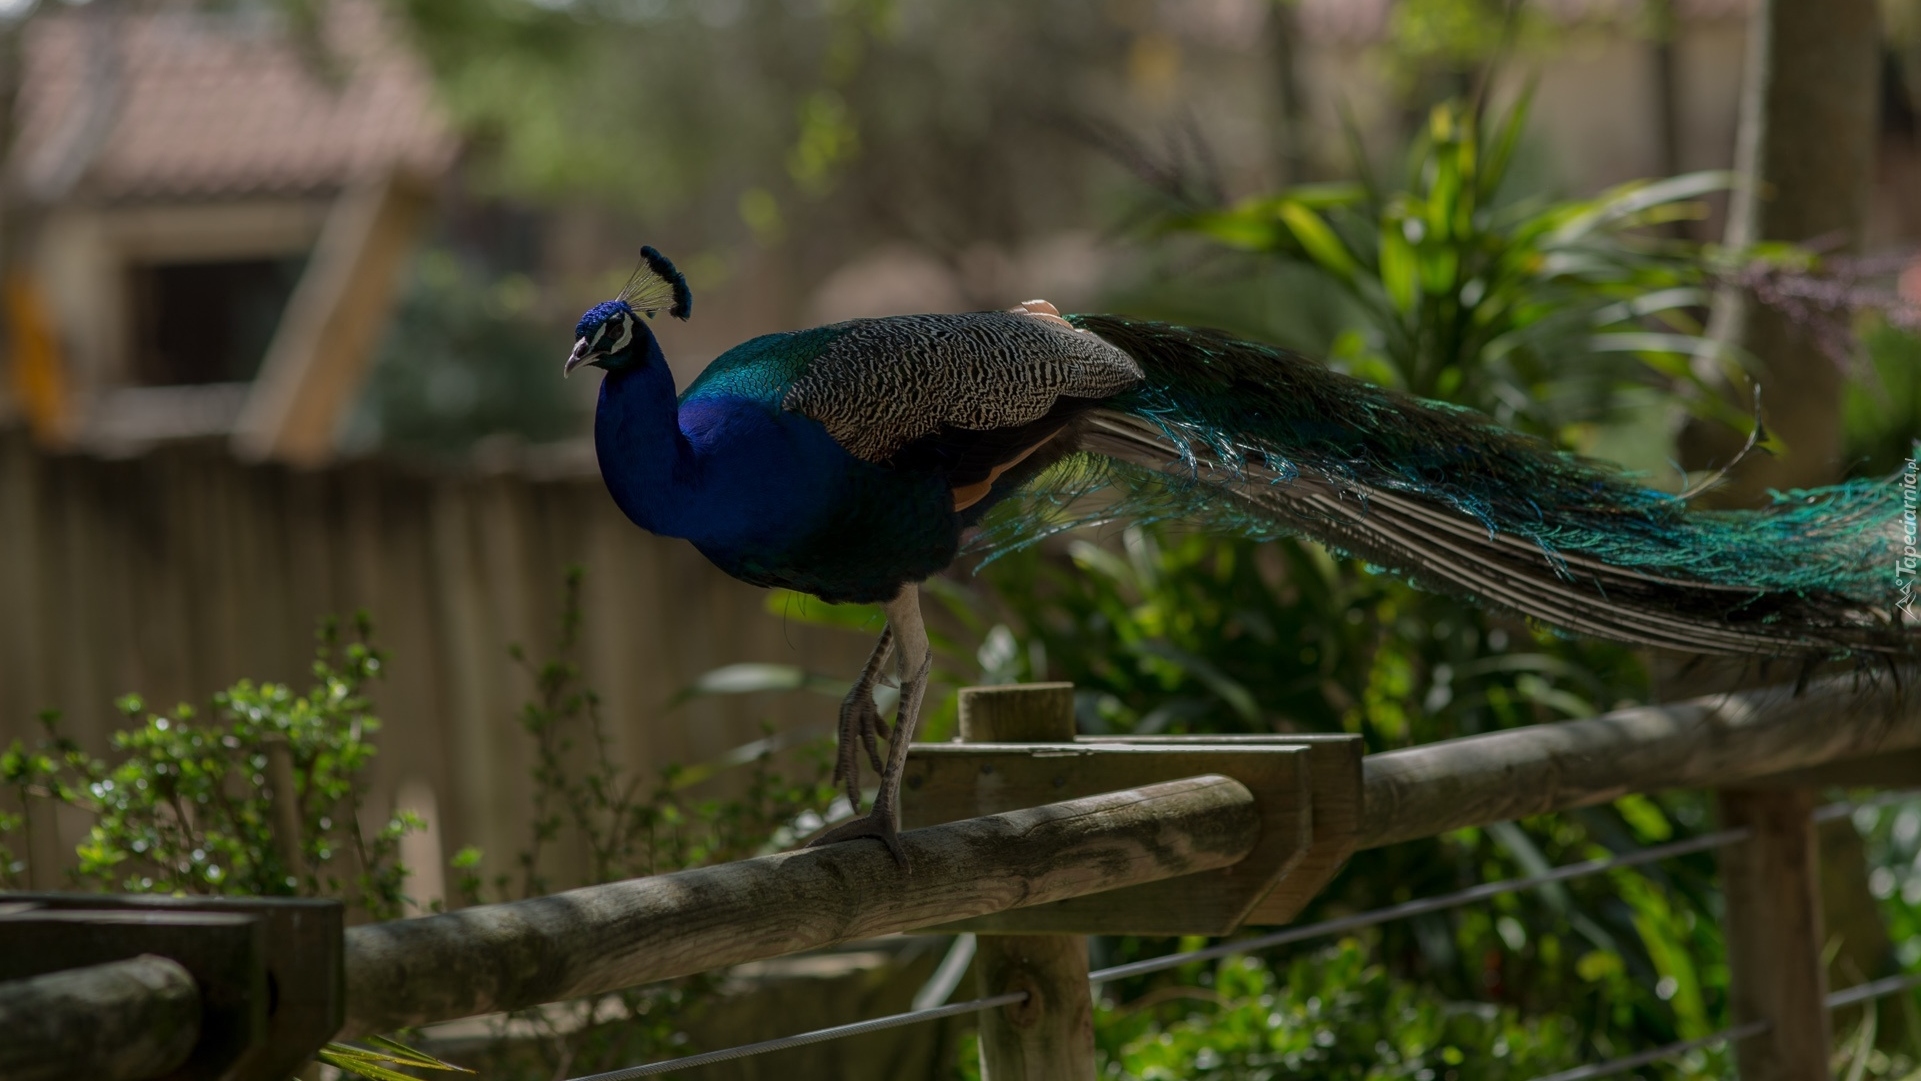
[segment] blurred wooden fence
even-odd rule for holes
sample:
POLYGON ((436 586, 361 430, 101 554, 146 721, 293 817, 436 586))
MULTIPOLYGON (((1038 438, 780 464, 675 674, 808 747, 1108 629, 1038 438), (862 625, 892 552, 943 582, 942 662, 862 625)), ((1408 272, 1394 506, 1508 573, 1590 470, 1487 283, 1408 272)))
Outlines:
MULTIPOLYGON (((392 664, 372 693, 382 720, 372 811, 383 815, 402 790, 416 807, 431 793, 444 854, 477 843, 492 856, 486 870, 504 870, 525 843, 531 745, 514 718, 532 683, 506 655, 513 642, 544 658, 556 637, 564 568, 574 560, 586 565, 584 668, 603 699, 624 765, 651 773, 668 762, 700 762, 759 737, 761 723, 828 727, 833 704, 815 697, 706 699, 663 713, 665 700, 707 669, 746 660, 794 663, 829 672, 855 671, 870 644, 853 635, 788 623, 765 612, 766 593, 724 577, 686 543, 653 538, 630 525, 610 502, 590 461, 489 473, 434 474, 376 462, 310 471, 236 463, 222 444, 172 445, 126 460, 44 455, 17 433, 0 433, 0 745, 37 732, 36 712, 61 708, 70 731, 96 750, 119 721, 112 699, 135 690, 155 706, 198 701, 241 677, 306 684, 318 618, 367 610, 392 664)), ((82 825, 75 819, 34 838, 35 865, 57 867, 82 825)))

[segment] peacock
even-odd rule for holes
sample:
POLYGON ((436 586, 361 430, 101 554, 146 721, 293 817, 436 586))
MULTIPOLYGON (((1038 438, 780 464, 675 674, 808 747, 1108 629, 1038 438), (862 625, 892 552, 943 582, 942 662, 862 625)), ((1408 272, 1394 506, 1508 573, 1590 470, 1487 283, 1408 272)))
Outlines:
POLYGON ((648 319, 691 315, 692 291, 672 262, 649 246, 627 288, 582 316, 565 369, 604 368, 593 427, 598 463, 613 501, 641 529, 689 541, 723 571, 746 582, 883 607, 886 626, 840 708, 836 778, 859 810, 861 750, 881 777, 871 811, 822 834, 813 844, 877 837, 900 859, 898 802, 905 759, 925 693, 931 655, 917 585, 952 564, 968 542, 1010 545, 1093 519, 1174 517, 1253 536, 1298 534, 1416 583, 1537 620, 1561 631, 1702 654, 1903 659, 1915 644, 1901 561, 1913 548, 1913 488, 1882 481, 1783 493, 1761 511, 1708 511, 1454 405, 1414 399, 1343 375, 1303 356, 1210 331, 1110 315, 1064 315, 1042 300, 999 311, 861 319, 751 339, 720 356, 680 396, 648 319), (873 693, 894 656, 901 688, 893 725, 881 718, 873 693))

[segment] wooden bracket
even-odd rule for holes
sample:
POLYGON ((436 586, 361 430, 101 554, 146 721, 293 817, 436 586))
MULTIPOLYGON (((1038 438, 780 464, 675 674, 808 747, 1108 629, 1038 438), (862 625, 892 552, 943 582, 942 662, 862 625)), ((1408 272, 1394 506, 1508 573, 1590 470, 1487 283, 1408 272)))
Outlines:
MULTIPOLYGON (((1363 798, 1362 775, 1363 739, 1355 734, 1310 734, 1306 735, 1197 735, 1132 737, 1079 737, 1080 742, 1105 744, 1123 742, 1138 746, 1292 746, 1306 748, 1312 825, 1312 835, 1308 851, 1254 907, 1242 922, 1244 926, 1287 925, 1335 877, 1357 846, 1362 824, 1363 798)), ((1259 789, 1253 789, 1258 801, 1263 795, 1259 789)))
POLYGON ((1332 876, 1352 848, 1359 821, 1359 740, 1353 737, 1205 737, 1130 740, 1080 739, 1068 744, 915 744, 908 758, 903 805, 904 826, 910 829, 1208 773, 1230 776, 1255 793, 1263 832, 1249 856, 1231 867, 996 914, 932 929, 942 932, 1223 935, 1248 922, 1283 922, 1332 876))
POLYGON ((237 898, 59 893, 0 893, 0 980, 12 980, 149 954, 164 956, 184 966, 199 984, 203 1007, 200 1038, 186 1064, 161 1081, 269 1081, 288 1077, 341 1028, 345 1015, 343 908, 339 901, 307 898, 237 898))

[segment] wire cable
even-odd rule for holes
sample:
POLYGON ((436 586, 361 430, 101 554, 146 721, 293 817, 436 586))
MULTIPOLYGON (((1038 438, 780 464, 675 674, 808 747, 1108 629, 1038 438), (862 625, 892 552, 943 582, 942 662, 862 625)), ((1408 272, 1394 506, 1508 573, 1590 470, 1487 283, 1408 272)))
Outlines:
MULTIPOLYGON (((1089 982, 1097 986, 1105 982, 1358 929, 1456 907, 1523 890, 1739 843, 1750 835, 1743 827, 1555 868, 1547 873, 1477 885, 1468 889, 1190 951, 1106 968, 1090 973, 1089 982)), ((1009 1005, 1026 1000, 1027 992, 1016 992, 946 1005, 938 1005, 791 1036, 575 1078, 570 1081, 624 1081, 1009 1005)), ((1623 1058, 1542 1077, 1535 1081, 1572 1081, 1605 1076, 1723 1040, 1741 1040, 1766 1030, 1766 1022, 1753 1022, 1701 1038, 1668 1045, 1623 1058)), ((1921 984, 1921 975, 1886 978, 1831 994, 1826 1001, 1831 1010, 1921 984)), ((1921 797, 1921 790, 1906 790, 1851 803, 1829 804, 1814 811, 1815 822, 1851 815, 1854 810, 1921 797)))
POLYGON ((571 1081, 619 1081, 671 1072, 846 1037, 861 1035, 916 1023, 1019 1003, 1027 1000, 1028 992, 1021 991, 897 1014, 711 1052, 660 1061, 577 1078, 571 1081))
POLYGON ((1826 1008, 1833 1010, 1889 995, 1904 989, 1921 985, 1921 975, 1904 975, 1884 978, 1831 993, 1825 999, 1826 1008))
POLYGON ((1770 1027, 1766 1021, 1757 1021, 1726 1029, 1707 1036, 1666 1045, 1635 1054, 1601 1063, 1583 1066, 1535 1078, 1534 1081, 1580 1081, 1607 1076, 1682 1054, 1690 1050, 1725 1041, 1734 1042, 1763 1033, 1770 1027))
POLYGON ((1921 789, 1905 789, 1878 794, 1859 801, 1831 803, 1813 810, 1813 821, 1820 823, 1848 816, 1857 810, 1884 806, 1914 800, 1921 797, 1921 789))
POLYGON ((1538 886, 1597 874, 1620 867, 1633 866, 1741 842, 1750 834, 1743 828, 1702 835, 1688 840, 1653 846, 1623 855, 1592 860, 1556 868, 1544 874, 1481 884, 1458 892, 1434 896, 1353 915, 1181 953, 1124 964, 1090 973, 1090 981, 1099 983, 1168 969, 1196 961, 1223 957, 1372 926, 1389 921, 1439 911, 1538 886))

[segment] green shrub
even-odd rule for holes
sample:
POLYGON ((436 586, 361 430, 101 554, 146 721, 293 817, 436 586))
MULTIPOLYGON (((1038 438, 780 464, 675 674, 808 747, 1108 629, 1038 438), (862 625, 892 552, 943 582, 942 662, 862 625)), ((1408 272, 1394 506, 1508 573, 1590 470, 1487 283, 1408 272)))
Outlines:
MULTIPOLYGON (((406 871, 397 860, 400 837, 420 824, 410 813, 398 813, 370 831, 363 829, 364 772, 376 751, 369 738, 380 728, 362 692, 381 672, 385 656, 370 643, 371 627, 361 618, 353 641, 342 641, 333 622, 321 625, 312 687, 302 694, 283 684, 242 681, 215 695, 204 712, 183 704, 168 712, 150 712, 137 694, 116 702, 130 726, 112 736, 118 762, 95 758, 62 733, 57 712, 41 715, 46 735, 34 749, 17 740, 0 758, 0 781, 14 788, 23 810, 0 827, 24 827, 36 803, 53 802, 86 811, 94 821, 77 850, 76 881, 131 893, 336 897, 375 920, 400 916, 406 871), (292 761, 293 793, 272 792, 269 760, 284 751, 292 761), (283 820, 298 824, 293 843, 275 834, 283 820), (284 799, 292 799, 293 809, 275 814, 284 799)), ((4 885, 19 885, 25 865, 8 857, 4 885)))

